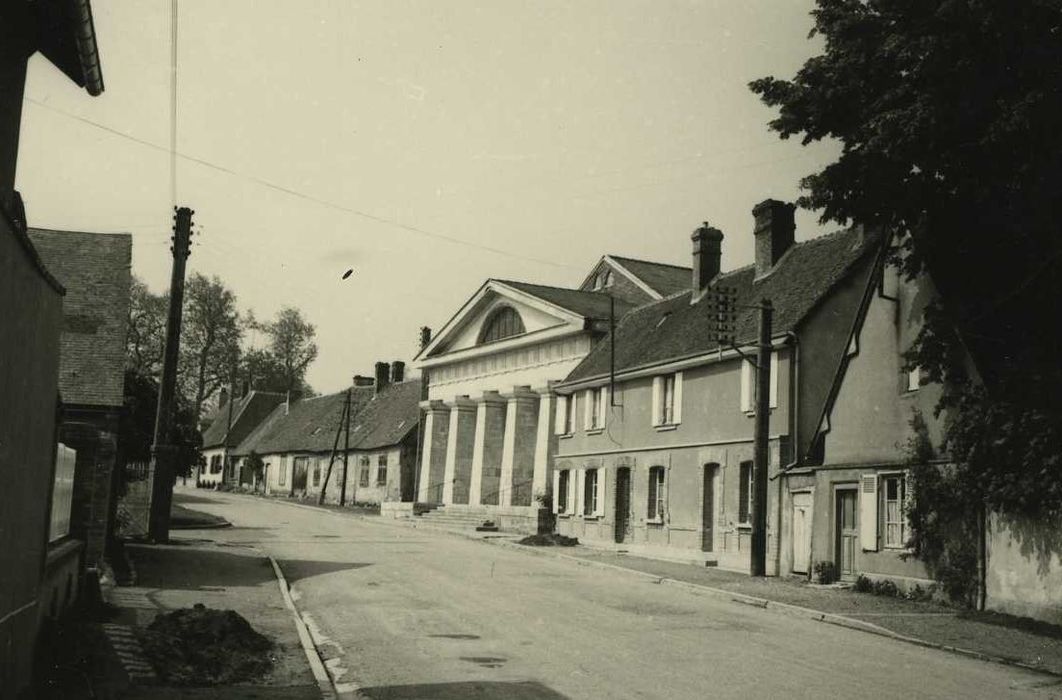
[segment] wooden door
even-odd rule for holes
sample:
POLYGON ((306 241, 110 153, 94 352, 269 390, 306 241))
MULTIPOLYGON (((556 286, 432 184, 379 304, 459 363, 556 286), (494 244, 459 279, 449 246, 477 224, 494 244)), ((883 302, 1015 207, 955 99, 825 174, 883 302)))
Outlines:
POLYGON ((615 518, 615 542, 620 543, 628 542, 630 537, 631 473, 630 467, 619 467, 616 473, 615 518))
POLYGON ((809 570, 811 557, 812 512, 812 495, 808 492, 801 492, 792 494, 792 572, 797 573, 807 574, 809 570))
POLYGON ((715 480, 718 464, 708 464, 703 466, 702 503, 702 534, 701 551, 710 552, 714 551, 715 491, 715 480))
POLYGON ((296 457, 294 463, 292 481, 292 492, 305 494, 307 486, 308 464, 308 457, 296 457))
POLYGON ((835 561, 838 569, 838 574, 843 578, 853 578, 856 574, 856 554, 859 543, 857 492, 855 488, 846 488, 836 490, 836 503, 835 526, 837 550, 835 561))

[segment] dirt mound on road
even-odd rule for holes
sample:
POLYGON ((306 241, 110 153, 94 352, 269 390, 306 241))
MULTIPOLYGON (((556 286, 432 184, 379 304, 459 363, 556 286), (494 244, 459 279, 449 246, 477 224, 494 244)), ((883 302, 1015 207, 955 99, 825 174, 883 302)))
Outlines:
POLYGON ((526 537, 518 541, 518 544, 533 546, 575 546, 579 543, 577 538, 562 535, 554 533, 548 534, 537 534, 526 537))
POLYGON ((176 685, 213 685, 235 683, 257 679, 269 671, 273 663, 273 642, 253 629, 246 619, 232 610, 214 610, 197 603, 193 608, 186 608, 160 615, 145 629, 139 631, 138 635, 145 652, 161 678, 168 683, 176 685))

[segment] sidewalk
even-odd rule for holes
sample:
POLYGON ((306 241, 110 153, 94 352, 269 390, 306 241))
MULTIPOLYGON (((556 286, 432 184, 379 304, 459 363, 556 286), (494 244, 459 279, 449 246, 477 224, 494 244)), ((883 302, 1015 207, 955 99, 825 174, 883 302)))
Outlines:
POLYGON ((132 700, 178 698, 282 698, 286 700, 319 699, 321 693, 301 645, 291 611, 286 607, 269 559, 249 548, 220 545, 188 535, 175 538, 170 545, 156 546, 129 544, 127 548, 137 570, 138 586, 111 588, 104 593, 108 602, 117 607, 117 615, 103 629, 125 672, 125 683, 111 683, 112 697, 132 700), (220 610, 233 610, 248 620, 254 629, 274 641, 272 671, 254 683, 208 687, 166 687, 154 674, 145 660, 133 634, 133 628, 143 628, 152 622, 157 614, 192 606, 197 603, 220 610))

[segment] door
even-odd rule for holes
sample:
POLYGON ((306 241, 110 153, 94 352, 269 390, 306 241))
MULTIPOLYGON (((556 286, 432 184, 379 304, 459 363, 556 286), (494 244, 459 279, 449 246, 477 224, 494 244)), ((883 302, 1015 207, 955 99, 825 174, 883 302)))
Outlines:
POLYGON ((810 492, 792 493, 792 572, 805 574, 809 572, 811 556, 812 508, 812 496, 810 492))
POLYGON ((717 464, 712 463, 703 466, 702 527, 702 534, 701 551, 710 552, 714 551, 715 491, 715 480, 718 468, 717 464))
POLYGON ((616 474, 615 517, 615 542, 624 543, 629 541, 630 535, 631 473, 630 467, 619 467, 616 474))
POLYGON ((308 462, 308 457, 297 457, 294 461, 292 481, 292 493, 305 495, 307 484, 308 462))
POLYGON ((836 512, 835 519, 836 545, 837 551, 835 560, 840 578, 853 578, 856 574, 856 555, 859 539, 857 496, 857 491, 854 487, 836 490, 836 512))

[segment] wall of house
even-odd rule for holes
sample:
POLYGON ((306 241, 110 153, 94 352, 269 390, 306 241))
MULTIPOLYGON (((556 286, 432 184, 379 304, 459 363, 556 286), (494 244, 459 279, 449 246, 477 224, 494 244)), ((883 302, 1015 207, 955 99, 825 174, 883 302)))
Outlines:
POLYGON ((1062 523, 1018 518, 1006 518, 995 514, 989 517, 987 536, 986 604, 988 609, 1024 617, 1029 617, 1058 625, 1062 623, 1062 523))
MULTIPOLYGON (((0 550, 3 554, 3 584, 0 593, 0 688, 11 690, 21 688, 28 681, 37 628, 39 590, 45 553, 56 446, 56 419, 58 395, 59 340, 62 326, 62 293, 49 283, 8 226, 7 219, 0 215, 0 306, 4 311, 4 332, 0 334, 0 459, 0 469, 4 474, 4 488, 0 490, 0 550)), ((0 133, 0 139, 11 138, 11 133, 0 133)))
MULTIPOLYGON (((386 501, 400 501, 402 497, 403 479, 412 480, 414 457, 408 445, 398 445, 376 450, 352 451, 348 453, 346 500, 348 504, 359 503, 376 504, 386 501), (380 455, 386 457, 387 484, 377 485, 380 455), (368 457, 368 486, 361 486, 361 457, 368 457)), ((330 453, 288 453, 263 455, 262 460, 265 465, 265 492, 276 495, 291 495, 293 470, 295 458, 305 456, 308 460, 308 471, 305 498, 316 498, 324 486, 326 503, 338 503, 341 491, 343 467, 341 454, 337 454, 330 476, 328 470, 330 453), (284 485, 280 484, 282 471, 284 475, 284 485), (315 471, 319 476, 315 481, 315 471)))
MULTIPOLYGON (((617 471, 625 467, 631 470, 631 498, 629 534, 622 543, 663 555, 697 553, 721 568, 748 573, 750 564, 751 524, 740 520, 740 463, 754 459, 751 440, 729 444, 632 452, 577 458, 557 457, 555 469, 599 469, 598 478, 605 479, 604 500, 601 517, 589 516, 579 513, 557 513, 556 532, 585 541, 603 543, 617 543, 617 471), (665 515, 661 522, 649 521, 650 469, 658 466, 665 467, 665 515), (706 519, 710 526, 710 533, 706 535, 706 519)), ((768 485, 768 574, 775 575, 779 570, 778 479, 768 485)), ((769 445, 769 474, 776 475, 781 467, 782 441, 775 439, 769 445)))
POLYGON ((96 567, 104 556, 107 540, 113 527, 111 501, 114 494, 114 481, 118 463, 118 446, 119 414, 115 410, 70 407, 65 406, 59 431, 60 442, 77 451, 70 532, 72 536, 85 541, 84 560, 86 566, 96 567))
POLYGON ((873 256, 869 256, 857 265, 857 269, 840 282, 804 320, 799 328, 798 395, 799 407, 796 417, 796 430, 794 436, 798 455, 803 456, 807 454, 820 423, 824 406, 856 319, 859 306, 874 266, 873 256))
POLYGON ((199 483, 206 485, 215 485, 221 483, 225 473, 224 466, 224 462, 226 451, 224 447, 217 447, 202 450, 201 455, 205 461, 205 465, 200 472, 198 476, 199 483), (216 472, 212 472, 211 463, 213 457, 218 456, 221 461, 221 469, 216 472))
POLYGON ((585 291, 600 291, 637 306, 650 302, 655 298, 648 293, 629 278, 606 261, 602 261, 596 267, 585 285, 580 288, 585 291), (613 284, 606 289, 595 290, 596 278, 605 269, 612 270, 613 276, 613 284))

